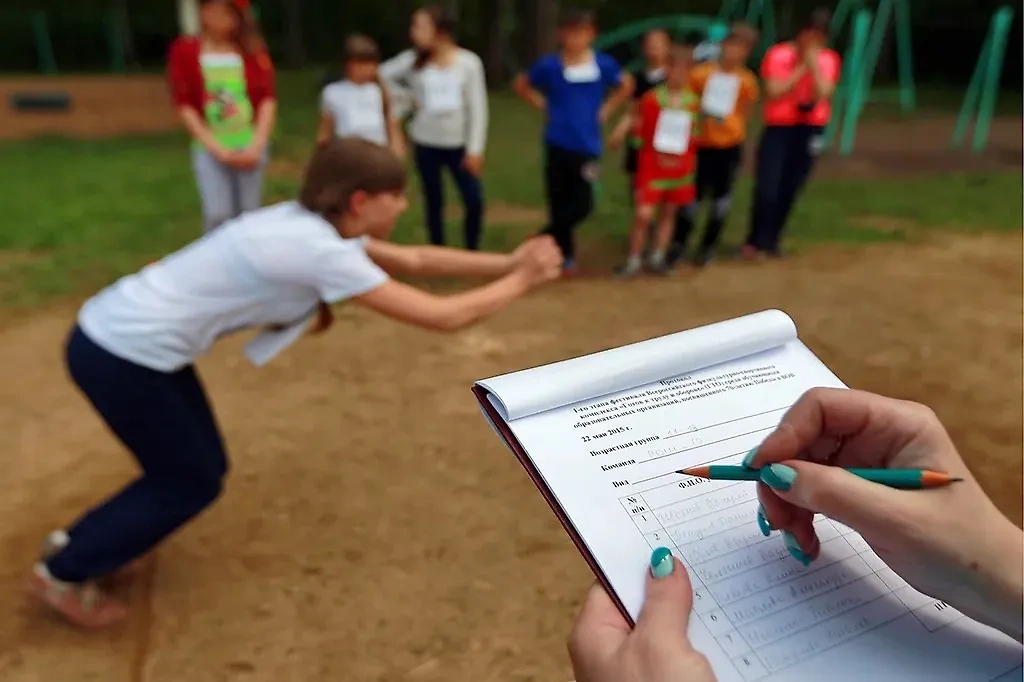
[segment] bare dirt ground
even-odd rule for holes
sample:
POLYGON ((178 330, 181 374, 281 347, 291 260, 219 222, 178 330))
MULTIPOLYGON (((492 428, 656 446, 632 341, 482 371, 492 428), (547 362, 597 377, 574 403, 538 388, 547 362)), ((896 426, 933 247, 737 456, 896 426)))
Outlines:
POLYGON ((332 333, 302 343, 263 371, 252 368, 240 357, 241 340, 227 342, 200 364, 230 445, 234 466, 227 492, 213 510, 161 547, 144 578, 126 593, 133 606, 130 624, 106 634, 84 635, 55 622, 22 599, 19 588, 40 538, 133 476, 133 465, 64 377, 59 350, 73 311, 53 310, 0 330, 0 353, 6 358, 7 380, 0 385, 0 432, 7 434, 0 497, 0 676, 4 681, 203 682, 534 680, 564 682, 572 677, 562 645, 591 575, 519 466, 483 421, 468 388, 476 379, 770 307, 781 307, 793 315, 806 342, 850 385, 932 404, 945 422, 980 480, 1014 522, 1021 523, 1022 240, 1017 236, 951 237, 923 244, 809 251, 790 261, 752 266, 726 264, 663 281, 566 283, 542 291, 476 329, 450 336, 430 335, 346 309, 332 333))

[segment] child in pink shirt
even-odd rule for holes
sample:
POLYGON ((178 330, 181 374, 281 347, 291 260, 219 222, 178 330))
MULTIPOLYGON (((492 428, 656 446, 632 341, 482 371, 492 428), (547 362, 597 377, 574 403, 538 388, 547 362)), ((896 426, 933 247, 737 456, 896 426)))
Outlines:
POLYGON ((779 242, 794 202, 809 176, 816 158, 823 146, 823 132, 831 116, 831 99, 840 76, 841 60, 838 54, 826 46, 830 15, 829 10, 817 9, 793 41, 779 43, 770 48, 762 61, 761 74, 764 81, 764 127, 757 152, 755 196, 747 241, 743 248, 744 256, 763 255, 780 256, 779 242))

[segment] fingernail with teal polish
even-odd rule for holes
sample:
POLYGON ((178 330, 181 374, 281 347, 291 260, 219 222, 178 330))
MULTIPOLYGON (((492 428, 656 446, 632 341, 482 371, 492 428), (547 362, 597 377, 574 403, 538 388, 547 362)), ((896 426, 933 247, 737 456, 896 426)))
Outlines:
POLYGON ((742 466, 749 468, 751 468, 752 463, 759 449, 755 448, 747 453, 742 462, 742 466))
POLYGON ((761 481, 773 489, 782 491, 786 491, 790 490, 797 476, 797 471, 791 467, 780 464, 773 464, 769 466, 761 469, 761 481))
POLYGON ((664 547, 659 547, 653 551, 650 562, 651 566, 651 573, 654 578, 659 579, 669 576, 674 571, 674 562, 670 550, 664 547))
POLYGON ((767 519, 763 505, 758 505, 757 518, 758 525, 762 533, 765 537, 769 536, 772 530, 770 523, 767 519))
POLYGON ((790 555, 804 566, 808 566, 813 559, 804 553, 794 535, 793 535, 787 531, 783 531, 783 535, 786 547, 790 555))

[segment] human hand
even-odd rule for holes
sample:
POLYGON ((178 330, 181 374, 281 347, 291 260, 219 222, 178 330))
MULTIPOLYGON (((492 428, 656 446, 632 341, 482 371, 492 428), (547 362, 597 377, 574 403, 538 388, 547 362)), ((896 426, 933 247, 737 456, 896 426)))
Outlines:
POLYGON ((209 146, 207 150, 212 157, 222 164, 234 167, 234 163, 236 152, 223 147, 219 145, 212 145, 214 146, 209 146))
POLYGON ((482 172, 483 158, 481 155, 470 154, 466 154, 463 159, 462 165, 469 173, 476 177, 480 177, 482 172))
POLYGON ((603 588, 598 583, 591 587, 569 640, 568 648, 577 682, 714 682, 716 678, 706 658, 692 647, 687 634, 689 617, 692 609, 693 590, 685 568, 663 547, 653 552, 646 585, 645 600, 635 628, 631 629, 603 588))
POLYGON ((529 239, 512 254, 515 265, 515 271, 524 277, 530 288, 558 278, 561 274, 563 259, 562 253, 554 241, 550 236, 545 235, 529 239))
POLYGON ((817 65, 817 61, 822 47, 816 43, 809 43, 804 48, 802 54, 803 62, 808 68, 813 68, 817 65))
POLYGON ((262 149, 255 145, 253 145, 244 149, 234 152, 229 164, 240 170, 250 170, 254 169, 260 164, 262 156, 262 149))
POLYGON ((1024 581, 1019 560, 1024 553, 1024 533, 998 511, 972 476, 936 415, 925 406, 858 391, 820 388, 809 391, 787 413, 778 427, 744 463, 763 470, 757 492, 761 503, 757 520, 765 536, 773 529, 781 529, 791 554, 806 565, 818 555, 821 546, 812 525, 815 511, 857 530, 885 563, 918 591, 945 601, 972 618, 1022 640, 1021 612, 1024 607, 1024 581), (941 488, 922 490, 899 490, 870 482, 844 471, 843 467, 921 469, 947 473, 964 480, 941 488))

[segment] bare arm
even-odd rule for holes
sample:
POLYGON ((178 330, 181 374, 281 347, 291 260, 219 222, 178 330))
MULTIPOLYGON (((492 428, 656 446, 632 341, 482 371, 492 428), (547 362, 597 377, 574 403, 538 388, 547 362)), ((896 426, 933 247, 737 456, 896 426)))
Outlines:
POLYGON ((835 90, 836 84, 826 77, 823 73, 816 55, 815 57, 808 60, 808 67, 811 73, 817 98, 822 99, 827 99, 831 97, 835 90))
POLYGON ((448 296, 438 296, 409 285, 392 280, 369 292, 352 300, 357 303, 394 320, 437 331, 453 331, 467 326, 497 312, 530 289, 530 282, 522 271, 518 270, 490 284, 464 292, 448 296))
POLYGON ((608 120, 631 96, 634 90, 635 84, 633 77, 627 73, 623 73, 619 85, 608 98, 603 105, 599 113, 599 119, 603 122, 608 120))
POLYGON ((422 276, 442 276, 491 278, 503 276, 512 271, 516 264, 516 257, 512 254, 474 252, 452 248, 433 246, 403 246, 384 241, 370 239, 367 244, 367 253, 376 264, 389 273, 422 276))
POLYGON ((768 99, 773 99, 781 96, 787 93, 793 89, 798 81, 806 74, 806 64, 799 64, 791 75, 785 78, 771 79, 767 79, 764 86, 765 94, 768 99))
POLYGON ((621 145, 634 129, 639 118, 638 107, 638 102, 633 100, 613 130, 609 139, 609 143, 613 148, 621 145))
POLYGON ((268 142, 276 121, 277 111, 277 102, 273 99, 265 99, 260 105, 256 113, 255 128, 252 148, 261 153, 266 149, 268 142))
POLYGON ((528 77, 526 73, 520 73, 515 78, 513 82, 513 90, 519 97, 535 108, 542 111, 546 110, 546 101, 543 95, 530 85, 528 77))
POLYGON ((202 144, 210 153, 219 158, 228 153, 217 141, 206 122, 196 110, 189 106, 183 106, 178 109, 179 117, 191 137, 202 144))
POLYGON ((404 136, 400 122, 393 118, 389 117, 386 124, 389 146, 393 152, 400 158, 404 158, 406 154, 407 150, 404 136))
POLYGON ((319 147, 330 141, 334 134, 335 124, 332 114, 324 113, 321 115, 316 135, 316 145, 319 147))

